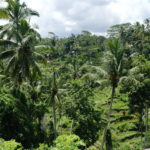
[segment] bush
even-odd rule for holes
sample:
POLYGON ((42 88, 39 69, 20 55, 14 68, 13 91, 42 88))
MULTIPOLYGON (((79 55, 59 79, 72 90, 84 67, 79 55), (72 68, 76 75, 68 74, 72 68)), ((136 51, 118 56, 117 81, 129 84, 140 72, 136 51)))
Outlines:
POLYGON ((55 141, 56 147, 51 149, 54 150, 79 150, 78 146, 79 147, 81 146, 85 146, 85 145, 81 139, 80 141, 80 138, 76 135, 61 135, 60 137, 59 135, 55 141))
POLYGON ((44 144, 40 144, 40 147, 35 150, 79 150, 80 145, 81 146, 85 146, 85 145, 81 139, 80 141, 80 138, 76 135, 61 135, 59 136, 58 136, 54 142, 55 146, 56 147, 48 147, 48 145, 44 144))
POLYGON ((4 141, 3 139, 0 139, 0 150, 22 150, 22 146, 19 142, 18 144, 15 140, 8 141, 4 141))
POLYGON ((51 150, 50 146, 49 148, 47 144, 40 144, 39 148, 35 149, 38 150, 51 150))

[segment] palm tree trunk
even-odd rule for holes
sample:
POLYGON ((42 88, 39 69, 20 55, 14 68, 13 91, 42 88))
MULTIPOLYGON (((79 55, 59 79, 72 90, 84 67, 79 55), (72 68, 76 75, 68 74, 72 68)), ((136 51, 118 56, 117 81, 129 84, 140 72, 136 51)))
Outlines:
POLYGON ((100 146, 100 150, 103 150, 104 145, 106 137, 107 130, 110 123, 110 118, 112 111, 112 107, 115 94, 115 87, 112 87, 111 102, 110 100, 109 112, 107 118, 107 124, 105 129, 104 130, 102 141, 100 146))
POLYGON ((55 98, 56 97, 52 96, 52 100, 53 114, 53 119, 54 133, 54 137, 56 138, 57 137, 57 133, 56 124, 57 123, 56 118, 56 105, 55 98))
POLYGON ((144 149, 146 146, 147 140, 148 126, 148 104, 146 104, 146 115, 145 113, 146 119, 145 131, 144 144, 144 149))
POLYGON ((54 133, 54 138, 58 137, 57 136, 57 130, 56 125, 57 121, 56 116, 56 102, 55 98, 57 93, 57 89, 56 78, 56 74, 54 70, 54 67, 53 69, 53 88, 51 89, 52 99, 50 100, 52 100, 53 114, 53 119, 54 133))
POLYGON ((111 131, 112 130, 108 129, 106 135, 106 150, 112 150, 112 142, 111 131))
POLYGON ((19 21, 17 16, 16 21, 16 28, 17 32, 16 39, 18 45, 19 43, 19 21))
POLYGON ((143 117, 143 112, 141 111, 139 111, 138 124, 139 132, 141 135, 141 142, 143 139, 143 125, 144 125, 142 117, 143 117))

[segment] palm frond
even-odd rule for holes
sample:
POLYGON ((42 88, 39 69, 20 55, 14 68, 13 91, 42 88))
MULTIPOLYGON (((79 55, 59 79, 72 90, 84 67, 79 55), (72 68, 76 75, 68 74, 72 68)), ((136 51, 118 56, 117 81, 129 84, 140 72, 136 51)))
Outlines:
POLYGON ((32 42, 33 36, 32 34, 27 36, 22 40, 22 42, 24 45, 30 43, 31 40, 32 42))
POLYGON ((37 63, 33 60, 31 58, 30 62, 31 60, 31 64, 32 66, 33 72, 37 73, 40 77, 41 76, 41 72, 39 67, 37 63))
POLYGON ((46 49, 51 49, 51 47, 46 45, 39 45, 34 47, 35 50, 46 49))
POLYGON ((0 19, 7 19, 8 21, 9 17, 8 12, 6 8, 0 8, 0 19))
POLYGON ((42 61, 43 63, 47 63, 47 62, 44 56, 38 53, 34 52, 34 55, 36 59, 42 61))
POLYGON ((9 57, 13 56, 14 52, 13 50, 6 50, 8 51, 1 52, 0 55, 0 59, 5 59, 9 57))
POLYGON ((31 16, 38 16, 39 17, 40 16, 38 12, 34 10, 28 8, 26 11, 26 15, 31 16))
POLYGON ((123 84, 124 85, 129 85, 133 86, 134 84, 135 87, 139 85, 140 83, 139 79, 138 81, 134 76, 123 76, 125 77, 121 77, 119 83, 123 84))
POLYGON ((9 72, 10 68, 14 68, 15 60, 15 56, 12 56, 14 57, 10 57, 12 58, 8 61, 5 72, 8 73, 8 70, 9 72))
POLYGON ((0 75, 0 78, 5 78, 7 76, 3 75, 0 75))
POLYGON ((99 78, 97 74, 89 73, 87 73, 83 75, 82 78, 82 79, 89 80, 98 80, 98 78, 99 78))
POLYGON ((8 24, 2 25, 0 28, 0 39, 4 38, 5 34, 6 36, 8 32, 9 33, 11 30, 12 32, 13 26, 13 25, 9 23, 8 24))
POLYGON ((1 40, 0 38, 0 46, 17 46, 17 43, 14 42, 9 40, 1 40))
POLYGON ((99 84, 101 86, 105 86, 105 87, 109 85, 110 83, 107 79, 104 79, 100 80, 96 80, 95 83, 99 84))
POLYGON ((5 0, 8 4, 14 7, 16 3, 14 2, 16 1, 10 0, 5 0))
POLYGON ((98 73, 99 75, 100 76, 107 77, 108 73, 102 68, 99 66, 91 66, 91 69, 93 69, 93 71, 98 73))

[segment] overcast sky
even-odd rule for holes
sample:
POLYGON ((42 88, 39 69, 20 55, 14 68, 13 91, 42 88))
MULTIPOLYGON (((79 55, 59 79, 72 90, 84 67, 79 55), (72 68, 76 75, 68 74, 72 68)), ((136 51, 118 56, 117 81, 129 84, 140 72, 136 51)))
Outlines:
POLYGON ((40 17, 38 18, 33 17, 32 22, 36 23, 39 27, 39 31, 42 35, 43 37, 48 36, 48 32, 53 32, 62 37, 70 35, 72 33, 79 33, 83 30, 87 30, 93 33, 100 34, 104 34, 110 26, 121 23, 140 21, 145 19, 146 18, 150 18, 150 0, 21 0, 25 2, 26 2, 29 7, 36 10, 40 13, 40 17))

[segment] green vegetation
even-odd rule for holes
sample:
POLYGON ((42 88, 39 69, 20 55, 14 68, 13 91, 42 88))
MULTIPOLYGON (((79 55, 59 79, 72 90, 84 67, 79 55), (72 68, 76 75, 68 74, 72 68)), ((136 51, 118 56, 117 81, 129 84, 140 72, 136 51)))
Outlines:
POLYGON ((15 149, 20 150, 22 150, 22 148, 21 144, 16 142, 13 140, 9 141, 5 141, 2 139, 0 139, 0 150, 17 150, 15 149))
POLYGON ((51 38, 42 38, 36 29, 32 28, 29 22, 32 16, 39 16, 38 12, 30 9, 23 3, 18 0, 5 0, 7 6, 3 8, 0 7, 0 19, 7 19, 7 24, 0 26, 0 139, 0 150, 21 150, 25 149, 42 150, 124 150, 140 150, 150 147, 150 131, 149 127, 150 123, 149 117, 150 97, 150 20, 146 19, 143 24, 138 22, 134 24, 127 23, 111 27, 108 31, 108 37, 93 35, 88 31, 82 31, 82 33, 77 35, 72 34, 70 37, 62 38, 57 37, 55 34, 50 32, 51 38))

